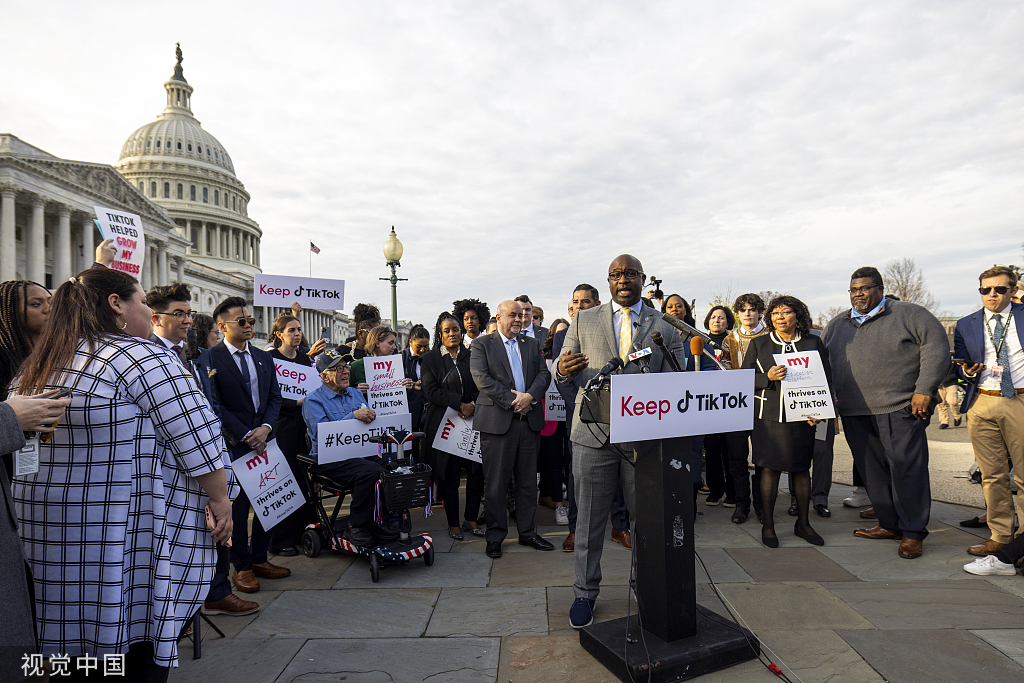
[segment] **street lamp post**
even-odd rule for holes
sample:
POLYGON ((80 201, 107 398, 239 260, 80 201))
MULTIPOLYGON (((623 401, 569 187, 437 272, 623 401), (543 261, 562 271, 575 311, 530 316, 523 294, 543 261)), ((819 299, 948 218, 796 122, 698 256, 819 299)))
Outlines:
POLYGON ((391 316, 392 328, 398 335, 397 320, 397 283, 400 281, 407 281, 407 278, 398 278, 396 272, 396 267, 400 267, 400 260, 403 254, 403 246, 397 237, 393 225, 392 229, 383 247, 383 252, 388 265, 391 269, 391 274, 390 278, 379 278, 383 281, 390 281, 391 285, 391 316))

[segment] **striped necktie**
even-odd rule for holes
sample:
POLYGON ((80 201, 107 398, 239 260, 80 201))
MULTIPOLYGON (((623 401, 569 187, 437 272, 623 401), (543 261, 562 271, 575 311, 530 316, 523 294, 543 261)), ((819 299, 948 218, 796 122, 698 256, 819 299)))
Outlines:
POLYGON ((632 332, 631 309, 627 307, 621 307, 619 310, 621 314, 622 318, 620 325, 618 348, 619 357, 625 362, 630 352, 629 350, 632 342, 632 332))

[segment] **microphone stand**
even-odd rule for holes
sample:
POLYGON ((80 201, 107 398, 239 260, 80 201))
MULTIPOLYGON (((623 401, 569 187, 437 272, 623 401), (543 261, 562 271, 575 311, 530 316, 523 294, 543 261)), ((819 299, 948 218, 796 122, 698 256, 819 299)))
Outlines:
POLYGON ((682 372, 678 362, 674 355, 667 350, 665 346, 663 337, 660 331, 656 331, 652 333, 651 338, 652 342, 658 346, 662 352, 664 357, 668 360, 670 366, 674 372, 682 372))

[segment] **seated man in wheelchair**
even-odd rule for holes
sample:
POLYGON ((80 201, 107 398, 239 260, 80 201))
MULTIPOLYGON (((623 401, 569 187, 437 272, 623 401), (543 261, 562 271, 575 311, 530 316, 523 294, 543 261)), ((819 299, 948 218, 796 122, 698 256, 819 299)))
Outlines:
MULTIPOLYGON (((376 417, 374 411, 367 407, 362 392, 349 386, 350 376, 349 364, 352 358, 349 354, 340 355, 335 349, 320 353, 316 361, 316 368, 323 382, 322 386, 310 393, 303 402, 302 412, 307 428, 311 458, 317 461, 318 437, 318 424, 349 419, 357 419, 369 425, 376 417)), ((398 538, 398 531, 378 525, 373 518, 376 491, 383 469, 373 458, 355 458, 332 463, 311 466, 312 473, 328 477, 338 483, 352 488, 349 523, 342 536, 355 546, 367 547, 398 538)))

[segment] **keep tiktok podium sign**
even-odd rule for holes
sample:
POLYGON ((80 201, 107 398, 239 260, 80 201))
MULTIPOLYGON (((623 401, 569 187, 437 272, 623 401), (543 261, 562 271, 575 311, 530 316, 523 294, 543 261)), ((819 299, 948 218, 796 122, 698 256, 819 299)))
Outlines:
POLYGON ((726 371, 628 374, 612 375, 611 381, 610 442, 620 443, 748 430, 753 429, 754 403, 754 370, 730 370, 726 371))

